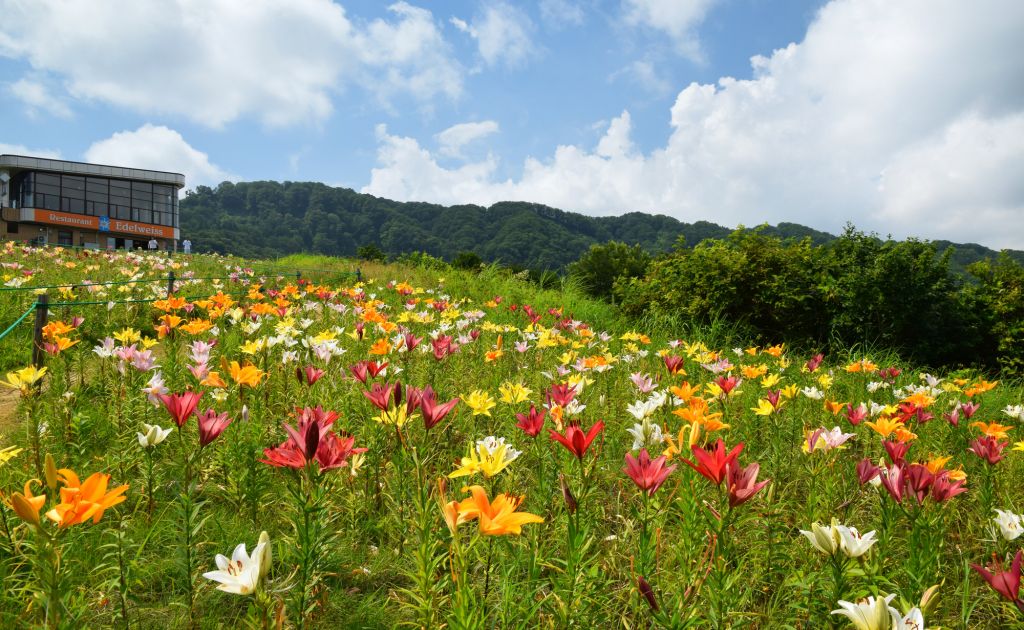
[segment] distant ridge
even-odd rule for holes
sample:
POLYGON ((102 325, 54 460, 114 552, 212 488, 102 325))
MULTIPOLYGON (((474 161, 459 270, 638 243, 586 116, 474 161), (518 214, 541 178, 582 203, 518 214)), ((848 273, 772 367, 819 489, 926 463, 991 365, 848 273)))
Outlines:
MULTIPOLYGON (((422 202, 399 202, 320 183, 258 181, 237 183, 224 182, 215 188, 200 186, 180 202, 182 236, 190 238, 198 249, 255 257, 272 257, 302 252, 354 256, 358 247, 373 243, 390 255, 421 251, 449 260, 460 252, 473 251, 483 259, 525 268, 559 270, 580 257, 592 244, 614 241, 640 245, 654 254, 669 251, 681 236, 690 247, 703 240, 726 238, 733 230, 705 220, 687 224, 669 216, 633 212, 611 217, 591 217, 534 203, 500 202, 486 208, 474 205, 444 206, 422 202)), ((958 272, 974 261, 995 257, 999 253, 980 245, 933 241, 940 252, 950 245, 955 247, 952 265, 958 272)), ((762 226, 764 233, 782 238, 809 238, 816 244, 825 244, 837 237, 799 224, 783 222, 775 226, 762 226)), ((1013 258, 1024 264, 1023 251, 1008 250, 1013 258)))

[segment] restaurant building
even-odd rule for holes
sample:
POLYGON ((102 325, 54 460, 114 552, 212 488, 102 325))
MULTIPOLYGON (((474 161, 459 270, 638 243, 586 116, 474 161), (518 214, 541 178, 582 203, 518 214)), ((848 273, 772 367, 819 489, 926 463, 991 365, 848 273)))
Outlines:
POLYGON ((178 192, 186 185, 183 174, 5 154, 0 157, 0 238, 33 243, 105 249, 125 249, 146 248, 150 239, 156 239, 160 250, 174 250, 179 236, 178 192))

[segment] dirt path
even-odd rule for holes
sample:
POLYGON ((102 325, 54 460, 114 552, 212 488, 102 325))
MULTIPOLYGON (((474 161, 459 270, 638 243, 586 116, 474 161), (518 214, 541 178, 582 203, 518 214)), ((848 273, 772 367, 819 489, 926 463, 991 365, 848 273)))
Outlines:
POLYGON ((0 391, 0 435, 6 436, 0 443, 0 447, 5 446, 8 441, 7 436, 9 436, 19 427, 20 423, 17 414, 17 409, 20 393, 16 390, 4 387, 0 391))

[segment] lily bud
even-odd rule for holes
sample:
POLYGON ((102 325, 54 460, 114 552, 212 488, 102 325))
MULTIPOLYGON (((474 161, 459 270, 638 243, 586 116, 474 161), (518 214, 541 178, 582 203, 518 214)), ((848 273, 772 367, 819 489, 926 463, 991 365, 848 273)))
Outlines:
POLYGON ((45 457, 44 472, 47 485, 51 492, 55 492, 58 481, 58 472, 53 458, 51 454, 47 453, 45 457))
POLYGON ((26 522, 38 527, 41 526, 39 512, 36 508, 32 506, 28 499, 20 493, 13 493, 10 498, 11 502, 11 506, 17 515, 26 522))
POLYGON ((265 531, 261 531, 257 545, 264 544, 260 560, 260 571, 259 578, 262 579, 268 574, 272 563, 272 551, 270 539, 268 533, 265 531))
POLYGON ((926 589, 922 596, 918 607, 922 612, 923 615, 928 616, 937 605, 939 598, 937 594, 940 585, 936 584, 926 589))
POLYGON ((658 612, 659 608, 653 589, 643 576, 638 576, 638 588, 641 594, 645 599, 653 612, 658 612))
POLYGON ((566 506, 570 514, 574 514, 578 508, 578 504, 569 487, 564 475, 560 474, 559 475, 560 486, 566 506))

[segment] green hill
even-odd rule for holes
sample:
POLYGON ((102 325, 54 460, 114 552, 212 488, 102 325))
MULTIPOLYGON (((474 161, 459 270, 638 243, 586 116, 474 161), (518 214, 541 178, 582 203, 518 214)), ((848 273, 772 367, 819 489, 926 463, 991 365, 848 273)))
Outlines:
MULTIPOLYGON (((360 245, 375 244, 391 256, 420 250, 449 260, 462 251, 473 251, 485 260, 536 269, 561 269, 578 258, 593 244, 614 240, 639 245, 654 254, 669 251, 681 236, 690 247, 704 240, 724 238, 733 230, 704 220, 689 224, 667 216, 633 212, 611 217, 591 217, 534 203, 500 202, 486 208, 474 205, 444 206, 420 202, 398 202, 320 183, 259 181, 238 183, 224 182, 215 188, 200 186, 181 202, 181 231, 200 249, 251 257, 273 257, 303 252, 353 257, 360 245)), ((834 236, 793 222, 764 227, 765 234, 787 238, 810 238, 814 244, 827 244, 834 236)), ((995 256, 997 252, 975 244, 959 245, 937 240, 940 252, 949 244, 957 247, 952 266, 961 270, 973 261, 995 256)), ((1011 252, 1018 261, 1024 262, 1024 252, 1011 252)))

